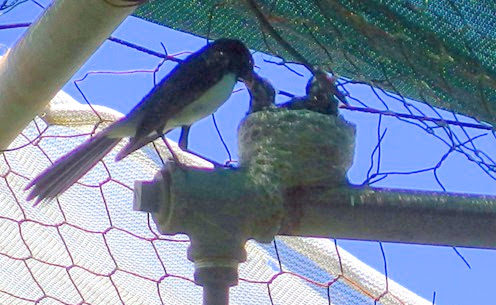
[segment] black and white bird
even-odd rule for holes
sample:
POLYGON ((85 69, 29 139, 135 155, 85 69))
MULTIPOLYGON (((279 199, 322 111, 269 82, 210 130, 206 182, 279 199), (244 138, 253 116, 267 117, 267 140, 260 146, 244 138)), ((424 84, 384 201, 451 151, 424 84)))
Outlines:
POLYGON ((264 110, 266 110, 275 105, 274 103, 276 94, 275 90, 270 82, 266 79, 259 76, 258 74, 254 73, 252 82, 248 89, 250 96, 250 104, 248 114, 264 110))
POLYGON ((344 103, 347 103, 344 96, 336 87, 334 78, 327 75, 327 73, 321 70, 317 70, 307 83, 306 90, 306 96, 293 98, 288 102, 278 105, 278 107, 285 108, 292 110, 296 110, 305 109, 329 115, 337 115, 338 102, 337 98, 344 103))
POLYGON ((242 80, 248 87, 253 77, 253 59, 250 52, 244 44, 238 40, 230 39, 218 39, 192 54, 176 67, 157 85, 123 118, 115 122, 58 160, 35 178, 27 185, 26 189, 32 189, 26 200, 31 200, 37 197, 35 205, 46 199, 51 200, 65 191, 91 169, 125 137, 130 137, 130 141, 117 154, 116 161, 120 160, 141 147, 162 136, 176 127, 187 126, 215 112, 229 97, 237 80, 242 80))

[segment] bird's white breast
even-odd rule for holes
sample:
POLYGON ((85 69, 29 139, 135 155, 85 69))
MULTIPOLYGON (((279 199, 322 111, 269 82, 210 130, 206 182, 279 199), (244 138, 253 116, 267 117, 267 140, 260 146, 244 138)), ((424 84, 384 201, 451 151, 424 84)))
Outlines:
POLYGON ((205 92, 195 101, 184 107, 184 109, 175 116, 169 119, 166 125, 166 130, 185 125, 189 125, 215 112, 230 96, 236 82, 235 74, 229 73, 220 78, 222 79, 205 92))

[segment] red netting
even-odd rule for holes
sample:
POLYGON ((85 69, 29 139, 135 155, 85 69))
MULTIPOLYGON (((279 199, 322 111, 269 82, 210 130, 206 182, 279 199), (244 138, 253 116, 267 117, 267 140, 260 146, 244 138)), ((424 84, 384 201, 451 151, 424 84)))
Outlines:
MULTIPOLYGON (((34 208, 24 199, 26 194, 22 190, 31 178, 60 156, 88 137, 95 129, 95 115, 88 124, 68 127, 55 125, 47 126, 43 120, 37 119, 19 136, 2 158, 0 225, 2 234, 0 241, 0 259, 4 267, 0 272, 0 303, 19 304, 199 304, 202 289, 193 283, 193 264, 186 259, 186 252, 189 242, 186 236, 160 236, 148 214, 132 211, 132 184, 135 179, 150 179, 160 167, 150 156, 157 153, 149 147, 118 163, 114 163, 112 153, 78 183, 61 196, 57 201, 34 208)), ((378 301, 383 304, 419 304, 420 299, 371 269, 338 248, 329 240, 290 238, 279 238, 271 245, 261 245, 255 242, 248 242, 248 260, 240 266, 240 285, 231 289, 231 304, 245 304, 247 298, 258 304, 285 304, 318 303, 352 304, 359 300, 378 301)), ((85 118, 80 107, 67 101, 68 96, 60 94, 53 104, 54 113, 48 112, 46 117, 56 121, 57 114, 64 119, 71 115, 85 118), (71 110, 71 104, 79 111, 71 110)), ((100 117, 109 118, 112 112, 103 112, 100 117)), ((106 124, 96 119, 98 125, 106 124)))

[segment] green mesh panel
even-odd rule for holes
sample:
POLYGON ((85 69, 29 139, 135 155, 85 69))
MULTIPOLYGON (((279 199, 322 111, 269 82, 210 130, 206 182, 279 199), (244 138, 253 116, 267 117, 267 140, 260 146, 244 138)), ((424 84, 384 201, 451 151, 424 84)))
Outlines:
MULTIPOLYGON (((456 0, 309 0, 255 0, 275 30, 312 64, 323 66, 328 70, 347 78, 368 83, 416 100, 427 102, 434 106, 475 117, 494 125, 496 121, 496 1, 456 0)), ((136 16, 156 23, 204 37, 210 32, 210 38, 227 37, 239 38, 248 44, 250 48, 281 56, 288 61, 293 60, 261 26, 244 0, 233 1, 191 0, 152 0, 137 11, 136 16)))

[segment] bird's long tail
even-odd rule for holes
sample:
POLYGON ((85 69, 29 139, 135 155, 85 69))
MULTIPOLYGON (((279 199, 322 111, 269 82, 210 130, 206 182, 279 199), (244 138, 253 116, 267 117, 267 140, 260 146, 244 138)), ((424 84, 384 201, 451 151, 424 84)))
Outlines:
POLYGON ((109 153, 112 149, 123 138, 115 137, 108 137, 107 133, 104 131, 89 139, 71 152, 58 160, 51 166, 45 170, 35 178, 26 186, 25 190, 33 188, 27 198, 28 202, 38 196, 36 200, 35 205, 46 199, 52 199, 65 191, 82 177, 86 173, 94 167, 105 155, 109 153))

